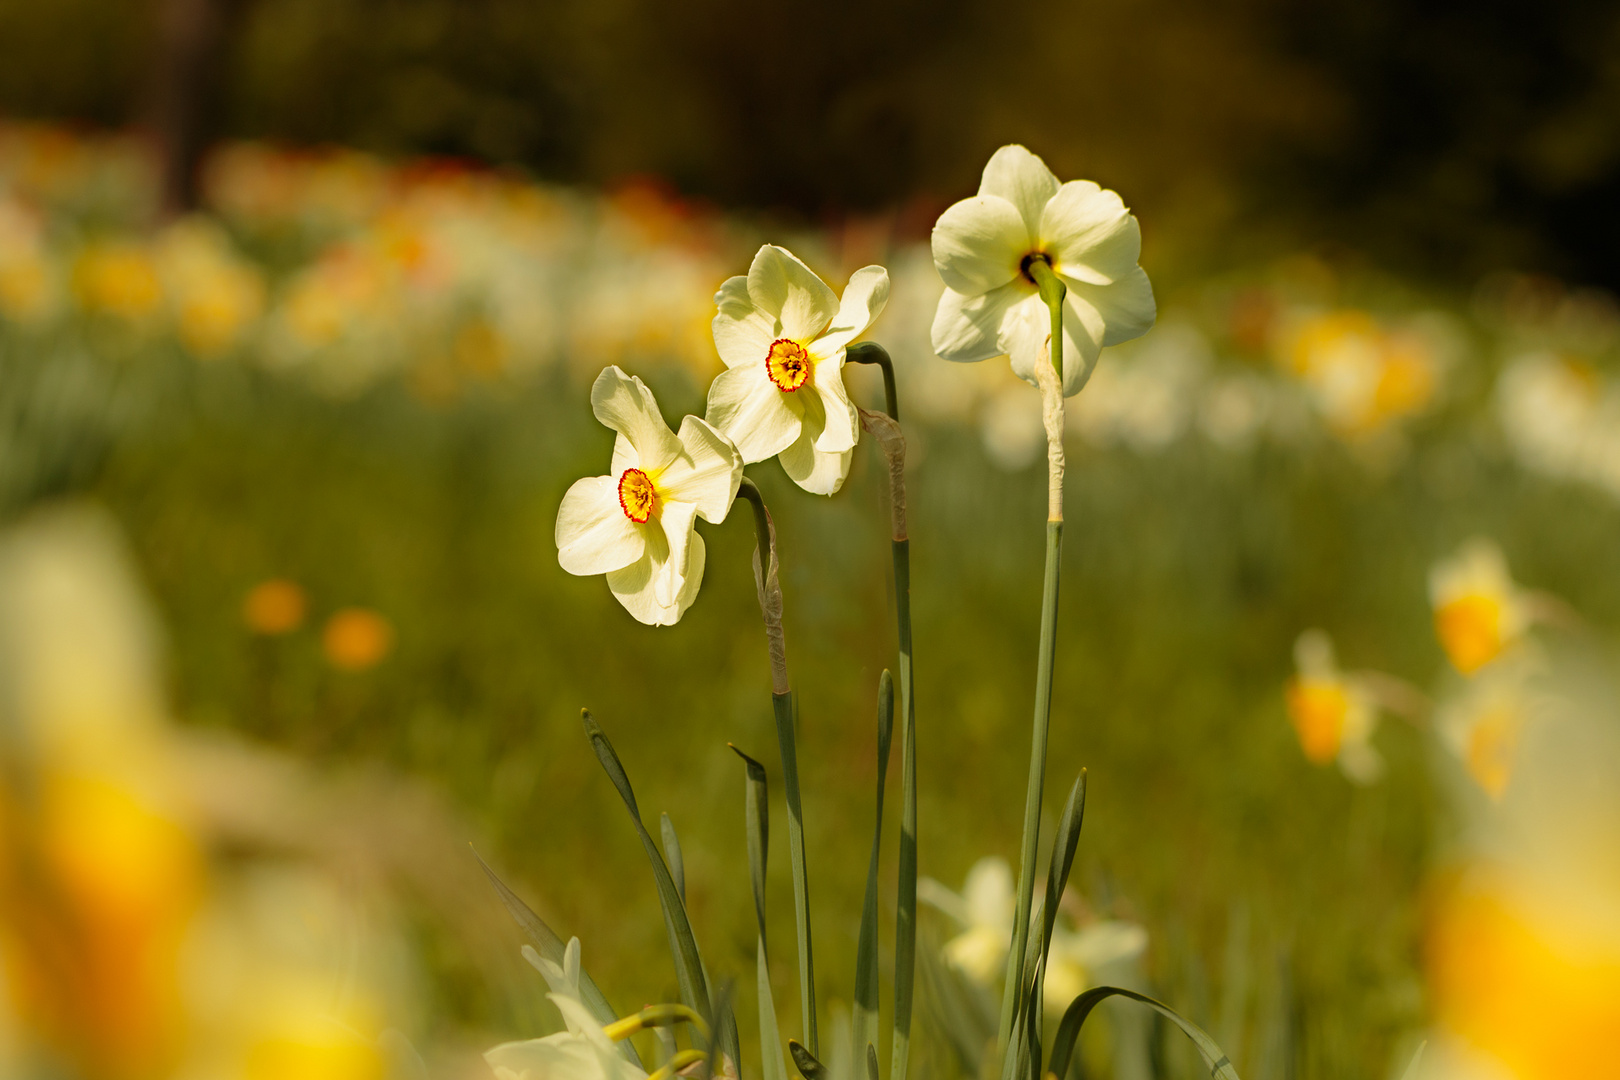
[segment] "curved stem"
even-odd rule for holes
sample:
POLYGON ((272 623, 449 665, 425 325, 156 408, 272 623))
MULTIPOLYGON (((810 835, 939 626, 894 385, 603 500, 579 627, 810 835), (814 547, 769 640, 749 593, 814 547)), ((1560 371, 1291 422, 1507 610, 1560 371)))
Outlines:
POLYGON ((998 1034, 998 1048, 1004 1055, 1016 1052, 1012 1042, 1015 1019, 1022 1014, 1026 951, 1029 932, 1047 752, 1055 646, 1063 526, 1062 499, 1063 450, 1062 445, 1062 316, 1065 286, 1043 259, 1032 262, 1031 271, 1051 312, 1050 368, 1038 363, 1036 372, 1043 395, 1043 415, 1049 446, 1049 508, 1031 754, 1022 839, 1017 904, 998 1034))
POLYGON ((892 361, 886 350, 879 344, 869 341, 852 344, 846 348, 846 361, 852 363, 870 364, 880 367, 884 382, 886 411, 890 418, 897 422, 900 420, 898 408, 895 380, 892 361))
POLYGON ((818 1037, 808 887, 796 745, 796 705, 787 675, 782 613, 783 605, 774 528, 760 491, 750 479, 743 477, 737 498, 748 501, 752 507, 756 533, 755 574, 759 600, 766 629, 773 683, 772 706, 777 731, 788 811, 790 858, 794 883, 799 957, 801 1003, 805 1042, 812 1054, 817 1053, 818 1037))

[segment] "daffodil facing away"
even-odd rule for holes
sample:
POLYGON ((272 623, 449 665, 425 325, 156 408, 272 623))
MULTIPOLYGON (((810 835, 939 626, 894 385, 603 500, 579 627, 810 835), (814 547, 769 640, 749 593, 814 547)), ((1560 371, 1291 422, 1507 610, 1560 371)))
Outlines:
POLYGON ((841 380, 847 345, 866 330, 886 306, 890 287, 887 271, 879 266, 864 267, 851 276, 842 299, 800 260, 781 247, 766 245, 758 251, 747 274, 725 280, 715 298, 718 310, 713 322, 714 343, 727 368, 710 386, 706 418, 733 441, 747 464, 777 456, 786 472, 801 487, 815 494, 832 494, 842 487, 859 434, 859 416, 841 380))
POLYGON ((940 357, 968 363, 1006 354, 1018 376, 1033 384, 1037 359, 1051 331, 1051 314, 1038 293, 1031 265, 1044 260, 1067 286, 1063 323, 1063 389, 1066 396, 1078 393, 1090 376, 1102 348, 1137 338, 1151 327, 1157 314, 1151 283, 1138 264, 1141 230, 1118 194, 1085 180, 1061 184, 1040 158, 1019 145, 998 149, 985 168, 977 196, 953 204, 939 219, 932 233, 933 260, 946 285, 932 327, 932 345, 940 357))
POLYGON ((1531 712, 1530 662, 1522 660, 1493 665, 1469 683, 1462 694, 1442 707, 1436 724, 1444 744, 1458 757, 1468 774, 1493 801, 1502 797, 1511 781, 1525 724, 1531 712))
POLYGON ((1437 636, 1453 666, 1464 675, 1472 675, 1497 658, 1524 635, 1530 620, 1529 603, 1512 579, 1500 549, 1488 541, 1475 538, 1454 556, 1436 565, 1430 573, 1429 586, 1437 636))
POLYGON ((1330 639, 1320 629, 1302 633, 1295 646, 1297 673, 1287 686, 1288 712, 1307 758, 1320 766, 1336 760, 1347 777, 1358 783, 1372 783, 1383 773, 1383 760, 1370 742, 1378 714, 1373 694, 1358 679, 1339 671, 1330 639))
POLYGON ((603 424, 617 432, 610 475, 580 479, 566 492, 558 514, 555 535, 561 567, 576 575, 605 574, 612 593, 637 620, 650 625, 675 624, 695 599, 705 566, 705 544, 694 528, 697 517, 716 524, 725 518, 741 483, 743 462, 735 446, 707 422, 691 415, 683 420, 678 435, 670 431, 650 390, 638 379, 611 365, 597 379, 590 394, 594 413, 603 424))
POLYGON ((484 1055, 498 1080, 647 1080, 648 1074, 619 1052, 606 1030, 596 1020, 580 998, 580 947, 576 937, 567 946, 564 965, 557 965, 540 957, 527 947, 524 954, 545 977, 551 990, 548 997, 562 1014, 567 1030, 543 1038, 499 1044, 484 1055))

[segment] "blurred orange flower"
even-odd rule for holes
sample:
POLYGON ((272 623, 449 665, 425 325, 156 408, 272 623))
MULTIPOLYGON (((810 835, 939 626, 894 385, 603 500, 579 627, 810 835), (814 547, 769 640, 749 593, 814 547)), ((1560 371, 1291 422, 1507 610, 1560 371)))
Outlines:
POLYGON ((389 621, 375 612, 362 608, 347 608, 337 612, 327 621, 323 634, 323 650, 329 663, 342 670, 359 671, 372 667, 383 659, 391 650, 394 640, 394 629, 389 621))
POLYGON ((242 615, 244 623, 254 632, 266 635, 282 635, 298 628, 304 621, 307 610, 307 598, 303 589, 294 582, 284 579, 269 579, 249 590, 243 602, 242 615))

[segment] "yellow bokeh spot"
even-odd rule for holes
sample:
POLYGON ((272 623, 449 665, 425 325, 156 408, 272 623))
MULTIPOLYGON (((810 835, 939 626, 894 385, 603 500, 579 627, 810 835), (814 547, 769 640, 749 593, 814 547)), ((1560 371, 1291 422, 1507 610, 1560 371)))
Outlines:
POLYGON ((1343 684, 1335 680, 1307 679, 1296 678, 1290 681, 1287 692, 1288 711, 1307 759, 1317 764, 1327 764, 1335 759, 1340 750, 1349 709, 1349 695, 1343 684))
POLYGON ((1450 600, 1438 607, 1435 612, 1436 633, 1450 661, 1462 674, 1472 674, 1498 657, 1506 645, 1503 630, 1503 603, 1496 597, 1480 593, 1469 593, 1450 600))
POLYGON ((75 294, 86 309, 134 320, 149 316, 157 310, 163 299, 163 290, 157 267, 150 255, 140 247, 125 243, 100 243, 88 247, 80 256, 73 269, 72 280, 75 294))
POLYGON ((1427 961, 1439 1024, 1475 1050, 1498 1061, 1515 1080, 1567 1080, 1617 1076, 1613 1040, 1620 1031, 1620 942, 1559 940, 1503 898, 1476 888, 1459 890, 1443 900, 1428 934, 1427 961))
POLYGON ((659 511, 659 501, 655 484, 647 474, 637 468, 626 469, 621 476, 618 488, 618 496, 622 510, 630 520, 639 524, 647 522, 659 511))
POLYGON ((375 612, 361 608, 348 608, 335 613, 326 623, 322 639, 323 651, 329 663, 342 670, 357 671, 369 668, 380 662, 391 650, 394 639, 394 628, 385 618, 375 612))
POLYGON ((387 1075, 386 1062, 377 1047, 353 1037, 344 1038, 341 1032, 325 1038, 321 1033, 312 1032, 269 1037, 260 1040, 249 1050, 245 1071, 246 1080, 381 1080, 387 1075))
POLYGON ((813 364, 808 350, 797 342, 787 339, 779 339, 771 343, 766 360, 767 372, 772 382, 783 392, 795 392, 810 379, 813 369, 813 364))
POLYGON ((25 256, 0 262, 0 311, 12 318, 22 320, 37 318, 48 309, 50 298, 50 283, 46 265, 41 259, 33 256, 25 256))
POLYGON ((245 625, 254 632, 267 635, 281 635, 292 631, 303 623, 307 609, 307 598, 302 588, 295 583, 284 579, 272 579, 261 583, 250 590, 243 602, 242 614, 245 625))

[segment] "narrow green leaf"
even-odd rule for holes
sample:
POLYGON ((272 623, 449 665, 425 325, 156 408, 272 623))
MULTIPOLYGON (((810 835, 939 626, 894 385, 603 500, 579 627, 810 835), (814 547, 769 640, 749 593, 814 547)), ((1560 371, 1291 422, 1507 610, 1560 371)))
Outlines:
POLYGON ((1082 1025, 1098 1004, 1110 997, 1120 996, 1146 1005, 1160 1013, 1182 1030, 1197 1048, 1215 1080, 1241 1080, 1229 1059, 1214 1040, 1201 1028, 1180 1016, 1176 1011, 1154 999, 1130 990, 1116 987, 1099 987, 1087 991, 1076 997, 1064 1013, 1054 1041, 1050 1072, 1061 1080, 1065 1078, 1082 1025))
POLYGON ((797 1068, 804 1080, 830 1080, 830 1070, 799 1042, 790 1039, 788 1043, 789 1050, 797 1068))
MULTIPOLYGON (((1040 945, 1042 968, 1049 952, 1060 903, 1073 863, 1082 826, 1086 791, 1086 772, 1083 768, 1072 787, 1065 805, 1054 840, 1044 904, 1044 916, 1040 945)), ((1040 1007, 1041 984, 1037 981, 1030 988, 1040 1007)))
POLYGON ((878 762, 875 822, 857 951, 852 1032, 852 1049, 857 1056, 851 1075, 859 1076, 861 1047, 867 1047, 878 1022, 879 1010, 878 923, 878 887, 886 775, 892 741, 894 690, 891 673, 885 669, 880 676, 878 699, 878 762))
POLYGON ((741 1063, 737 1051, 738 1036, 732 1002, 732 982, 726 979, 711 1003, 711 1015, 717 1017, 715 1037, 710 1043, 708 1063, 709 1077, 716 1078, 726 1075, 722 1059, 723 1055, 730 1057, 732 1066, 740 1078, 741 1063))
MULTIPOLYGON (((566 948, 564 940, 512 890, 504 883, 475 849, 474 855, 506 908, 526 934, 541 957, 558 965, 563 965, 566 948)), ((619 1020, 619 1014, 583 968, 580 973, 581 1000, 596 1018, 605 1026, 619 1020)), ((633 1047, 626 1041, 618 1044, 627 1058, 640 1067, 641 1062, 633 1047)))
POLYGON ((800 982, 801 1009, 805 1040, 813 1054, 818 1047, 817 1022, 812 935, 809 908, 809 891, 796 751, 796 731, 797 709, 794 694, 772 694, 773 711, 781 756, 788 813, 789 852, 794 883, 800 982))
POLYGON ((651 864, 666 924, 682 1002, 705 1016, 713 1024, 714 1018, 709 1015, 710 997, 699 951, 680 894, 658 847, 642 820, 629 780, 618 757, 604 731, 587 710, 582 710, 582 721, 597 757, 624 801, 651 864))
POLYGON ((733 745, 728 744, 745 764, 747 779, 745 814, 750 869, 757 917, 756 977, 764 1080, 787 1080, 782 1047, 771 985, 766 942, 766 875, 768 852, 768 790, 767 775, 763 765, 733 745))
POLYGON ((660 814, 661 836, 664 850, 675 886, 683 904, 686 900, 686 888, 683 855, 676 832, 671 819, 667 813, 660 814))
POLYGON ((866 1064, 868 1080, 880 1080, 879 1064, 875 1047, 870 1043, 866 1044, 866 1064))

